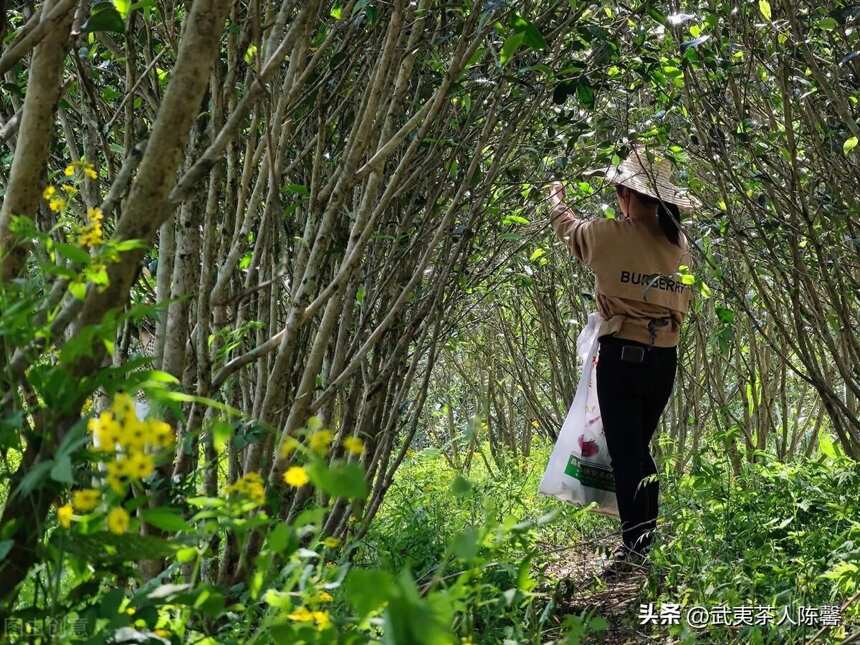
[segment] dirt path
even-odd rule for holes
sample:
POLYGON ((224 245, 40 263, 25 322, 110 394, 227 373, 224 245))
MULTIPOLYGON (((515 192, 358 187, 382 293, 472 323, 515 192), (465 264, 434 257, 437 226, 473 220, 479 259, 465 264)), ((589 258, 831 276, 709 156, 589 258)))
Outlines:
POLYGON ((568 615, 579 615, 590 610, 594 615, 603 617, 608 623, 607 629, 601 633, 587 636, 583 642, 588 643, 626 644, 655 643, 638 623, 639 604, 645 602, 647 577, 643 571, 634 572, 617 580, 607 582, 600 579, 599 575, 605 564, 604 555, 609 544, 580 544, 568 549, 551 548, 549 560, 544 572, 550 583, 549 589, 557 606, 556 615, 561 623, 568 615))

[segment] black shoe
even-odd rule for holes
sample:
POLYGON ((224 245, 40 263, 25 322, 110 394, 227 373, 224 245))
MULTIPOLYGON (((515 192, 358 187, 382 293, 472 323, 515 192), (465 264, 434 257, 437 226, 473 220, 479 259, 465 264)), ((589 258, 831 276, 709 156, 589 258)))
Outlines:
POLYGON ((599 576, 605 580, 615 580, 631 575, 636 572, 646 569, 649 563, 646 555, 638 551, 633 550, 621 543, 612 553, 609 557, 609 562, 599 576))
POLYGON ((631 552, 625 545, 621 544, 615 548, 613 552, 608 557, 608 563, 600 573, 600 577, 605 580, 615 580, 628 574, 632 571, 630 559, 631 552))

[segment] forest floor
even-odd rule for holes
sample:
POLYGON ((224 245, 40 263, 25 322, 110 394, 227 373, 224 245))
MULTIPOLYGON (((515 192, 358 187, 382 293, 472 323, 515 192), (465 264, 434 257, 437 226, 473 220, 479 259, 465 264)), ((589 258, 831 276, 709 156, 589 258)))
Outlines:
POLYGON ((559 616, 580 615, 587 612, 605 619, 608 624, 604 632, 590 635, 586 643, 626 644, 653 642, 653 638, 637 628, 640 603, 646 602, 646 589, 647 577, 644 571, 634 571, 629 575, 608 581, 601 580, 600 574, 607 561, 605 555, 613 545, 618 536, 608 536, 598 542, 589 541, 564 547, 546 544, 547 563, 543 573, 550 582, 551 590, 559 616))

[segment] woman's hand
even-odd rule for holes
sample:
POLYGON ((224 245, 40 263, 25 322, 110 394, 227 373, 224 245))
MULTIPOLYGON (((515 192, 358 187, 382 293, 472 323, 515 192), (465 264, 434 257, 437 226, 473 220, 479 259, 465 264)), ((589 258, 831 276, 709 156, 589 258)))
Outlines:
POLYGON ((548 190, 550 205, 554 207, 563 201, 565 196, 565 190, 561 182, 555 181, 550 184, 548 190))

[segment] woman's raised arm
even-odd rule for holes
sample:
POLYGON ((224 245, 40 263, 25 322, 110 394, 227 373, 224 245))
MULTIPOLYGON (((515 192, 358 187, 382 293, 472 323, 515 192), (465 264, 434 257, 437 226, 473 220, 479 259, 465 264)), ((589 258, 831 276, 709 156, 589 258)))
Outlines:
POLYGON ((593 220, 578 217, 575 213, 564 201, 565 191, 561 182, 552 182, 548 188, 550 212, 550 220, 557 237, 561 240, 573 255, 587 264, 591 263, 592 250, 594 246, 593 234, 590 230, 593 220))

